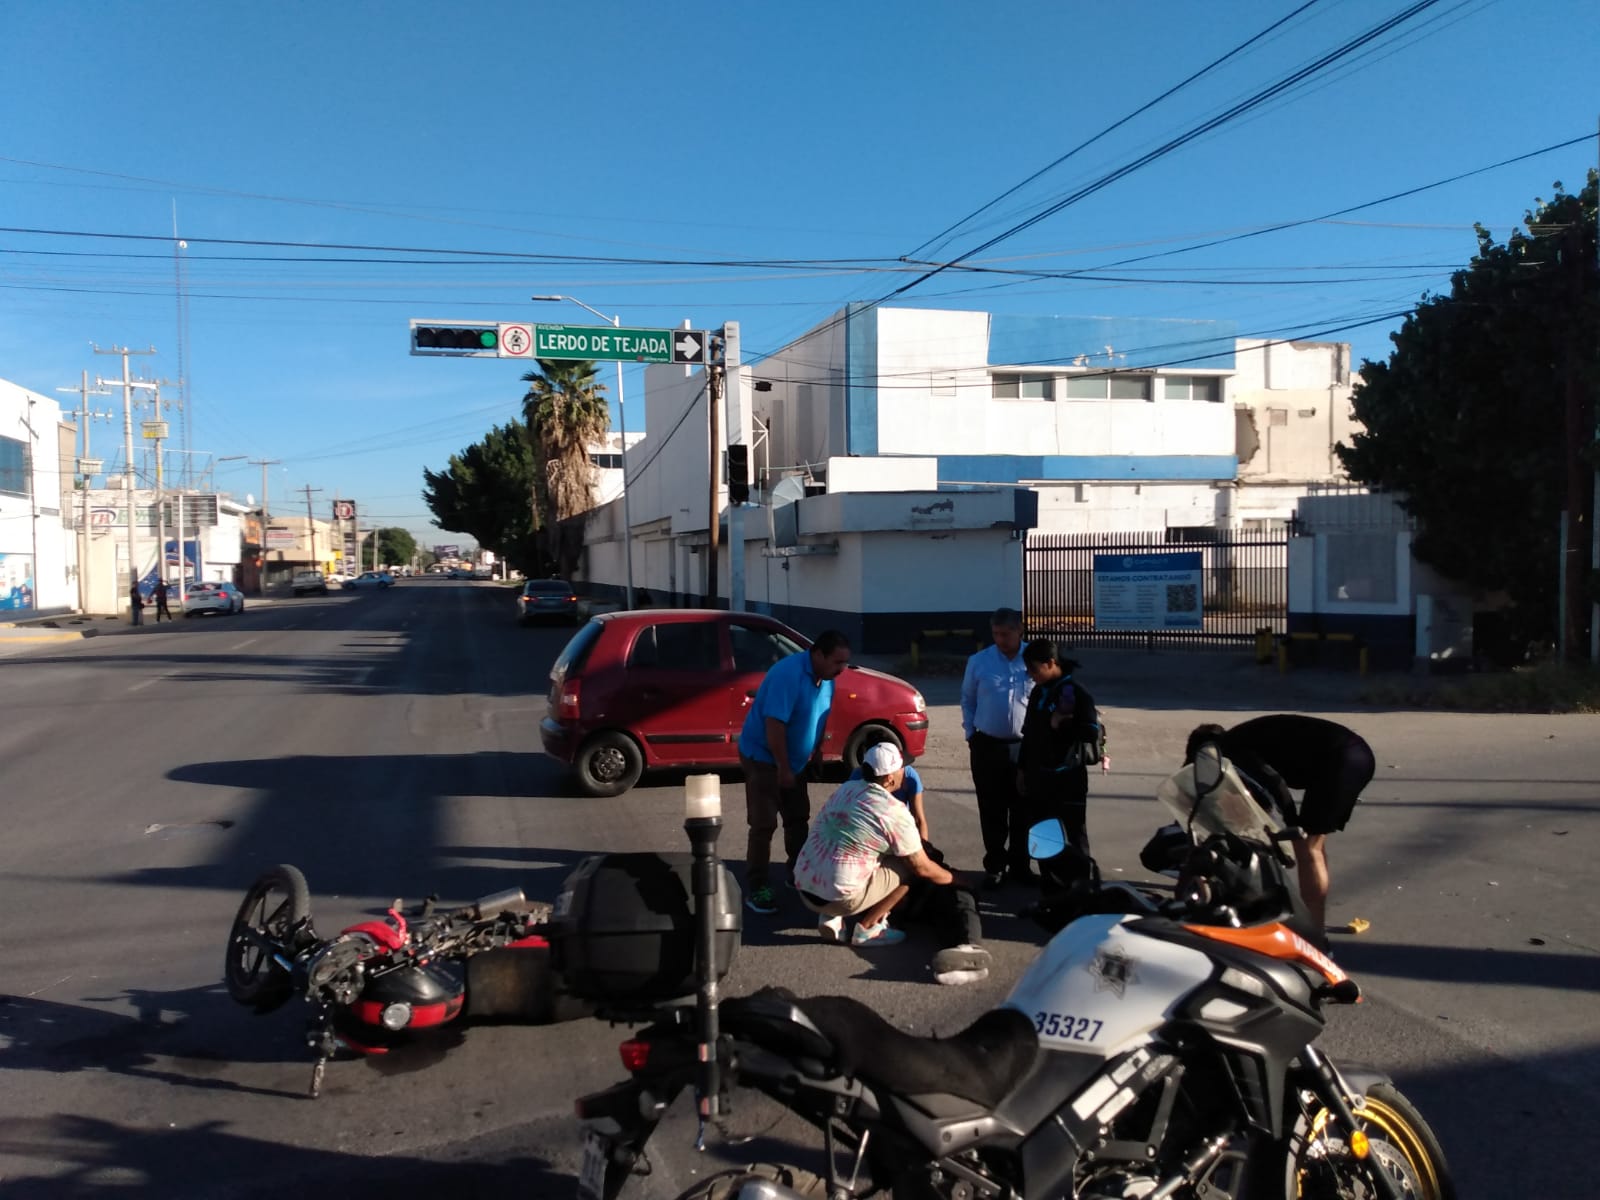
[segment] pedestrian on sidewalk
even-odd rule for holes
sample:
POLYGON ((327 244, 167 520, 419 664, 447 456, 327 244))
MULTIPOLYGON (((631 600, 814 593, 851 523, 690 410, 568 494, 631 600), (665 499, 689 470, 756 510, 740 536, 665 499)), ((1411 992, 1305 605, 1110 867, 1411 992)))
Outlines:
POLYGON ((137 577, 131 583, 129 592, 130 600, 130 624, 136 628, 142 625, 142 613, 144 606, 144 601, 137 577))
POLYGON ((740 762, 744 773, 748 825, 746 884, 746 906, 755 913, 776 913, 776 902, 770 881, 771 842, 781 817, 787 864, 791 869, 807 837, 810 813, 806 776, 821 752, 823 735, 834 693, 834 681, 848 663, 851 649, 845 634, 831 629, 820 634, 809 650, 801 651, 780 660, 767 671, 746 716, 739 739, 740 762))
POLYGON ((168 586, 164 577, 158 577, 153 592, 156 610, 155 621, 158 625, 164 616, 168 621, 174 620, 168 606, 168 586))
POLYGON ((992 644, 968 658, 961 690, 962 729, 969 747, 969 764, 977 801, 984 851, 985 887, 993 889, 1008 879, 1025 885, 1037 881, 1029 866, 1026 813, 1016 788, 1017 767, 1030 683, 1023 657, 1022 614, 1011 608, 999 608, 991 618, 992 644))
POLYGON ((1369 744, 1351 729, 1333 721, 1296 714, 1273 714, 1250 720, 1228 729, 1216 724, 1199 725, 1189 736, 1184 763, 1192 763, 1200 746, 1214 742, 1236 769, 1267 789, 1277 800, 1286 823, 1302 831, 1294 846, 1301 893, 1315 928, 1325 931, 1330 878, 1326 855, 1327 835, 1345 829, 1363 790, 1375 776, 1375 757, 1369 744), (1290 789, 1304 789, 1298 806, 1290 789))

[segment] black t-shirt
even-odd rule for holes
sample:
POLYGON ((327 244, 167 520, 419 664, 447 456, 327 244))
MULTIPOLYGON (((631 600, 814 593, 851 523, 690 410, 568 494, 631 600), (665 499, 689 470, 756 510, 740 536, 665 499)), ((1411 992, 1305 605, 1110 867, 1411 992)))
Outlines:
POLYGON ((1304 789, 1333 776, 1342 768, 1345 751, 1357 735, 1345 726, 1324 719, 1294 714, 1276 714, 1248 720, 1226 731, 1217 741, 1223 755, 1239 770, 1274 793, 1289 823, 1298 823, 1298 807, 1287 788, 1304 789))

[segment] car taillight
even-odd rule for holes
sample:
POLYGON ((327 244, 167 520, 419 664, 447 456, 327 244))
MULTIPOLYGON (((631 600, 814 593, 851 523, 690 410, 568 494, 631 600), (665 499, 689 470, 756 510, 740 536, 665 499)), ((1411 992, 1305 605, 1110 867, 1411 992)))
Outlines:
POLYGON ((645 1068, 648 1064, 651 1048, 649 1041, 629 1040, 619 1044, 619 1052, 623 1066, 631 1073, 635 1073, 645 1068))
POLYGON ((578 681, 568 681, 563 684, 558 699, 558 715, 559 719, 576 720, 580 714, 580 686, 578 681))
POLYGON ((577 603, 578 598, 575 594, 567 596, 567 601, 570 603, 577 603))

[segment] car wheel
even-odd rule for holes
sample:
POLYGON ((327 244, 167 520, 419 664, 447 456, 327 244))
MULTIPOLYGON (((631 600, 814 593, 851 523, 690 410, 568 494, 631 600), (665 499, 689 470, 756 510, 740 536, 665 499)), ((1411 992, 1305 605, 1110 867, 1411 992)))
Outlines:
POLYGON ((597 797, 613 797, 627 791, 638 782, 644 766, 643 755, 637 743, 627 735, 614 730, 595 735, 582 746, 574 762, 577 784, 584 794, 597 797))
POLYGON ((846 745, 843 757, 845 768, 852 771, 862 766, 862 757, 866 750, 877 743, 886 741, 892 743, 903 752, 904 748, 898 736, 892 728, 883 724, 869 723, 857 729, 851 736, 846 745))

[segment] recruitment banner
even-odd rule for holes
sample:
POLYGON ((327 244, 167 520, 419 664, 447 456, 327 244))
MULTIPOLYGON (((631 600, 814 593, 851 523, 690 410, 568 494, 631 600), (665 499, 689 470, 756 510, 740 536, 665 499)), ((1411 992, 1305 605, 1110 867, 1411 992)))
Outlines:
POLYGON ((1203 555, 1198 551, 1142 554, 1095 554, 1093 572, 1095 630, 1164 631, 1202 629, 1203 555))

